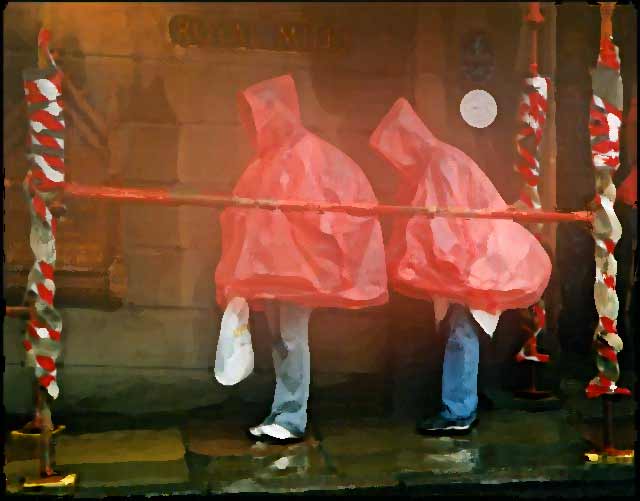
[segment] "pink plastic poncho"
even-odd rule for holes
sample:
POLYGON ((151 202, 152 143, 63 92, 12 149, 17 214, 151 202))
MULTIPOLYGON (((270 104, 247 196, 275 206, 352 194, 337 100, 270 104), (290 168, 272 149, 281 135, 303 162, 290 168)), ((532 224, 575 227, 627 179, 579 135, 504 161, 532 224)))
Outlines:
MULTIPOLYGON (((549 281, 551 265, 548 255, 533 235, 519 224, 508 220, 498 220, 413 216, 396 219, 387 248, 388 273, 391 286, 399 292, 412 297, 464 304, 471 309, 496 315, 507 309, 528 307, 539 300, 549 281)), ((402 177, 398 202, 405 205, 479 209, 506 210, 507 206, 491 182, 473 160, 459 150, 437 139, 428 129, 405 99, 398 99, 371 136, 370 145, 397 169, 402 177)))
MULTIPOLYGON (((280 299, 311 307, 361 308, 386 303, 388 296, 384 246, 379 221, 374 217, 356 217, 341 213, 287 212, 275 210, 229 208, 221 213, 222 241, 222 255, 215 274, 218 303, 223 307, 235 296, 243 297, 255 308, 262 308, 262 299, 280 299)), ((241 117, 251 136, 257 154, 239 180, 232 194, 243 197, 334 203, 378 203, 366 177, 358 165, 344 153, 305 129, 301 122, 297 93, 292 76, 286 75, 256 84, 239 94, 238 101, 241 117)))

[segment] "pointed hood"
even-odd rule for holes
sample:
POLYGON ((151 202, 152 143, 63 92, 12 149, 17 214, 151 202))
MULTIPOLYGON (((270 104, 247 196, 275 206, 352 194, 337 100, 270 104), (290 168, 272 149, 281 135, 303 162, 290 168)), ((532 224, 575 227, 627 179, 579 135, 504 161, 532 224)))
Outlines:
POLYGON ((415 112, 407 100, 403 98, 399 98, 370 137, 370 146, 404 175, 411 176, 418 174, 431 150, 440 142, 426 126, 415 112))
POLYGON ((238 106, 240 118, 248 132, 258 153, 281 145, 287 140, 294 135, 297 130, 302 128, 297 94, 294 81, 290 75, 286 75, 261 82, 250 87, 238 94, 238 106))

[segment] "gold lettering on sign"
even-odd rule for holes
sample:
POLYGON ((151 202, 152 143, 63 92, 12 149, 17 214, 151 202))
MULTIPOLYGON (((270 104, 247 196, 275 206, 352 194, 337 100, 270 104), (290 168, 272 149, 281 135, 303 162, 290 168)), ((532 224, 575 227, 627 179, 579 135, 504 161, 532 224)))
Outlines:
POLYGON ((322 26, 318 28, 317 35, 316 40, 317 38, 317 45, 318 49, 327 49, 331 47, 333 43, 333 34, 331 26, 322 26))
POLYGON ((182 46, 186 46, 190 45, 192 40, 190 31, 191 24, 186 16, 174 16, 170 21, 169 25, 170 35, 173 42, 178 45, 182 46))
POLYGON ((297 45, 296 30, 295 26, 291 25, 284 25, 279 27, 279 35, 278 40, 283 48, 286 50, 298 49, 297 45))
POLYGON ((250 30, 245 26, 240 23, 235 23, 234 32, 235 30, 236 39, 238 42, 239 47, 244 48, 251 48, 250 39, 250 30))
POLYGON ((236 20, 225 21, 186 15, 176 15, 169 20, 169 33, 173 44, 185 47, 194 47, 224 49, 252 49, 295 52, 326 51, 333 51, 346 49, 347 34, 336 26, 326 25, 316 25, 305 23, 291 23, 265 24, 249 23, 236 20))

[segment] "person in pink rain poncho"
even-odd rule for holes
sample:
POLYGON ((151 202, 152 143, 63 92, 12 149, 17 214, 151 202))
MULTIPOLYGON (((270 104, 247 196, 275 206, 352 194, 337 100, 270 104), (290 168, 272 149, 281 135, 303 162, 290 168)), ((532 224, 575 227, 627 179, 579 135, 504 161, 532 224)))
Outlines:
MULTIPOLYGON (((221 214, 222 254, 215 276, 218 302, 223 309, 234 296, 246 299, 253 309, 264 309, 274 338, 273 358, 276 375, 276 388, 271 413, 261 424, 248 430, 253 438, 270 440, 298 440, 304 435, 310 375, 310 359, 308 341, 308 323, 312 309, 317 307, 360 308, 387 303, 388 296, 384 246, 379 221, 374 217, 356 217, 342 213, 288 212, 274 210, 227 208, 221 214)), ((286 75, 253 85, 238 95, 238 104, 241 118, 251 137, 257 154, 239 180, 233 192, 235 196, 243 197, 331 203, 377 203, 373 190, 359 166, 345 154, 307 130, 302 124, 295 85, 291 76, 286 75)))
MULTIPOLYGON (((466 432, 476 423, 477 393, 477 375, 479 355, 477 332, 479 327, 491 336, 495 330, 500 314, 507 309, 526 308, 540 300, 550 278, 551 265, 548 255, 533 235, 518 223, 509 220, 471 219, 439 217, 431 218, 418 215, 395 219, 391 235, 386 247, 390 287, 404 295, 433 302, 437 323, 446 318, 450 332, 445 353, 442 388, 443 410, 439 415, 420 424, 419 432, 434 433, 466 432)), ((474 161, 458 149, 439 140, 431 133, 406 100, 401 98, 397 100, 370 138, 370 146, 397 170, 402 181, 397 202, 404 205, 476 209, 505 210, 507 205, 491 182, 474 161)))

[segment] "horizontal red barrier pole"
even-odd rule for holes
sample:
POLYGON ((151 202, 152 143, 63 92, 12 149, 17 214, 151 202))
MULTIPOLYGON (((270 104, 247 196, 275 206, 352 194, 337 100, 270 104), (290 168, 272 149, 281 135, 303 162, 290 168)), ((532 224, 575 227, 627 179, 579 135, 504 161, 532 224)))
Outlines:
POLYGON ((92 186, 67 183, 64 186, 64 196, 71 198, 154 204, 169 206, 189 205, 220 208, 230 206, 249 208, 291 211, 337 212, 358 216, 397 215, 423 215, 429 217, 456 217, 482 219, 507 219, 526 222, 580 222, 593 223, 594 214, 588 211, 568 212, 546 211, 523 211, 512 209, 497 211, 478 209, 422 207, 377 204, 333 204, 286 200, 254 199, 218 194, 197 193, 177 190, 138 188, 124 188, 104 186, 92 186))
POLYGON ((30 315, 30 308, 25 306, 21 306, 15 307, 6 306, 5 313, 6 317, 15 317, 28 318, 30 315))
POLYGON ((527 211, 509 209, 500 211, 447 208, 436 208, 375 204, 337 204, 317 203, 302 201, 255 199, 224 195, 191 193, 158 189, 118 188, 103 186, 90 186, 67 183, 64 189, 65 196, 98 200, 110 200, 126 202, 148 203, 171 206, 190 205, 213 207, 234 206, 238 207, 293 211, 339 212, 359 216, 369 216, 391 214, 399 214, 410 215, 419 214, 431 217, 454 217, 492 219, 507 219, 531 222, 583 222, 592 223, 594 214, 588 211, 574 212, 527 211))

